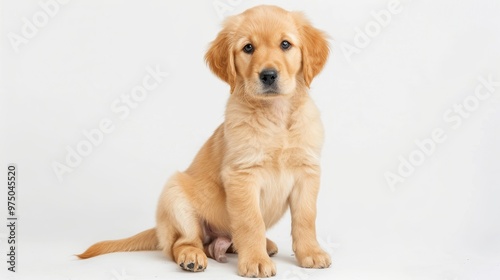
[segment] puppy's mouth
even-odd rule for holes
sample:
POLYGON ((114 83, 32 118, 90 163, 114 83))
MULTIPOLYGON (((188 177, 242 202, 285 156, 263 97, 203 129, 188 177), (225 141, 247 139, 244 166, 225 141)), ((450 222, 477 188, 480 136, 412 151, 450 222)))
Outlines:
POLYGON ((264 89, 261 93, 262 95, 269 96, 273 96, 281 94, 277 89, 264 89))
POLYGON ((259 92, 261 95, 268 96, 273 96, 282 94, 282 92, 277 84, 275 83, 276 84, 268 85, 261 85, 260 88, 259 92))

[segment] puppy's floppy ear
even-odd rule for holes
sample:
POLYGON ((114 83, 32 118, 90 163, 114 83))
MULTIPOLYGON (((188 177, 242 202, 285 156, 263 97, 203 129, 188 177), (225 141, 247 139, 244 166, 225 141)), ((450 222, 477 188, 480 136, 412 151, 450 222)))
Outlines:
POLYGON ((302 13, 294 12, 294 17, 299 31, 301 44, 302 58, 302 70, 305 83, 309 87, 313 79, 323 68, 327 60, 329 53, 329 48, 327 40, 327 35, 322 31, 313 27, 307 18, 302 13))
MULTIPOLYGON (((220 31, 215 40, 211 42, 210 46, 205 56, 205 60, 212 72, 220 78, 231 86, 231 93, 233 92, 235 81, 236 76, 236 72, 234 60, 232 33, 227 27, 220 31)), ((226 21, 226 26, 228 21, 226 21)))

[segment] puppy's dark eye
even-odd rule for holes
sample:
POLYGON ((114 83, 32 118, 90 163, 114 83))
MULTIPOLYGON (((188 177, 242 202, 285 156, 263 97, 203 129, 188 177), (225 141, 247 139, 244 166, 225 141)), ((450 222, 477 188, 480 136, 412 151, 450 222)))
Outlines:
POLYGON ((285 40, 281 42, 281 46, 280 46, 282 50, 287 50, 291 47, 291 43, 285 40))
POLYGON ((252 44, 247 44, 243 47, 243 51, 248 54, 252 54, 254 52, 254 48, 252 44))

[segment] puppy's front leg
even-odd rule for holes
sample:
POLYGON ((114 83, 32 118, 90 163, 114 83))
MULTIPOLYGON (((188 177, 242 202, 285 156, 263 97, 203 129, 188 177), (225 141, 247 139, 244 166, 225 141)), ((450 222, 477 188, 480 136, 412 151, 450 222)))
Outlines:
POLYGON ((226 191, 227 207, 230 218, 233 244, 238 254, 238 275, 246 277, 269 277, 276 275, 276 268, 267 253, 266 246, 265 226, 260 209, 259 201, 260 189, 259 180, 252 170, 234 170, 226 173, 225 187, 226 191))
POLYGON ((292 220, 292 227, 293 249, 296 255, 299 265, 306 268, 325 268, 331 266, 331 261, 330 257, 325 251, 321 249, 317 241, 315 224, 316 214, 316 202, 320 183, 319 174, 319 166, 315 172, 308 172, 299 177, 292 191, 290 199, 290 205, 292 220))

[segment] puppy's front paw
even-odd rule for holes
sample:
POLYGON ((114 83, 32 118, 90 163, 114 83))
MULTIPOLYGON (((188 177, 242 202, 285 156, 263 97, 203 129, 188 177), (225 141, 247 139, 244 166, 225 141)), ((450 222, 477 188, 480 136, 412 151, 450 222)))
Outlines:
POLYGON ((330 267, 331 263, 331 259, 329 255, 324 251, 320 248, 312 248, 310 249, 306 249, 300 252, 296 252, 296 257, 300 266, 306 268, 326 268, 330 267))
POLYGON ((177 263, 182 269, 193 272, 198 272, 203 271, 206 269, 208 261, 206 255, 201 249, 193 247, 189 247, 182 250, 177 260, 177 263))
POLYGON ((267 255, 262 257, 257 257, 241 258, 238 263, 238 274, 244 277, 261 278, 275 276, 276 274, 276 269, 275 265, 267 255))

